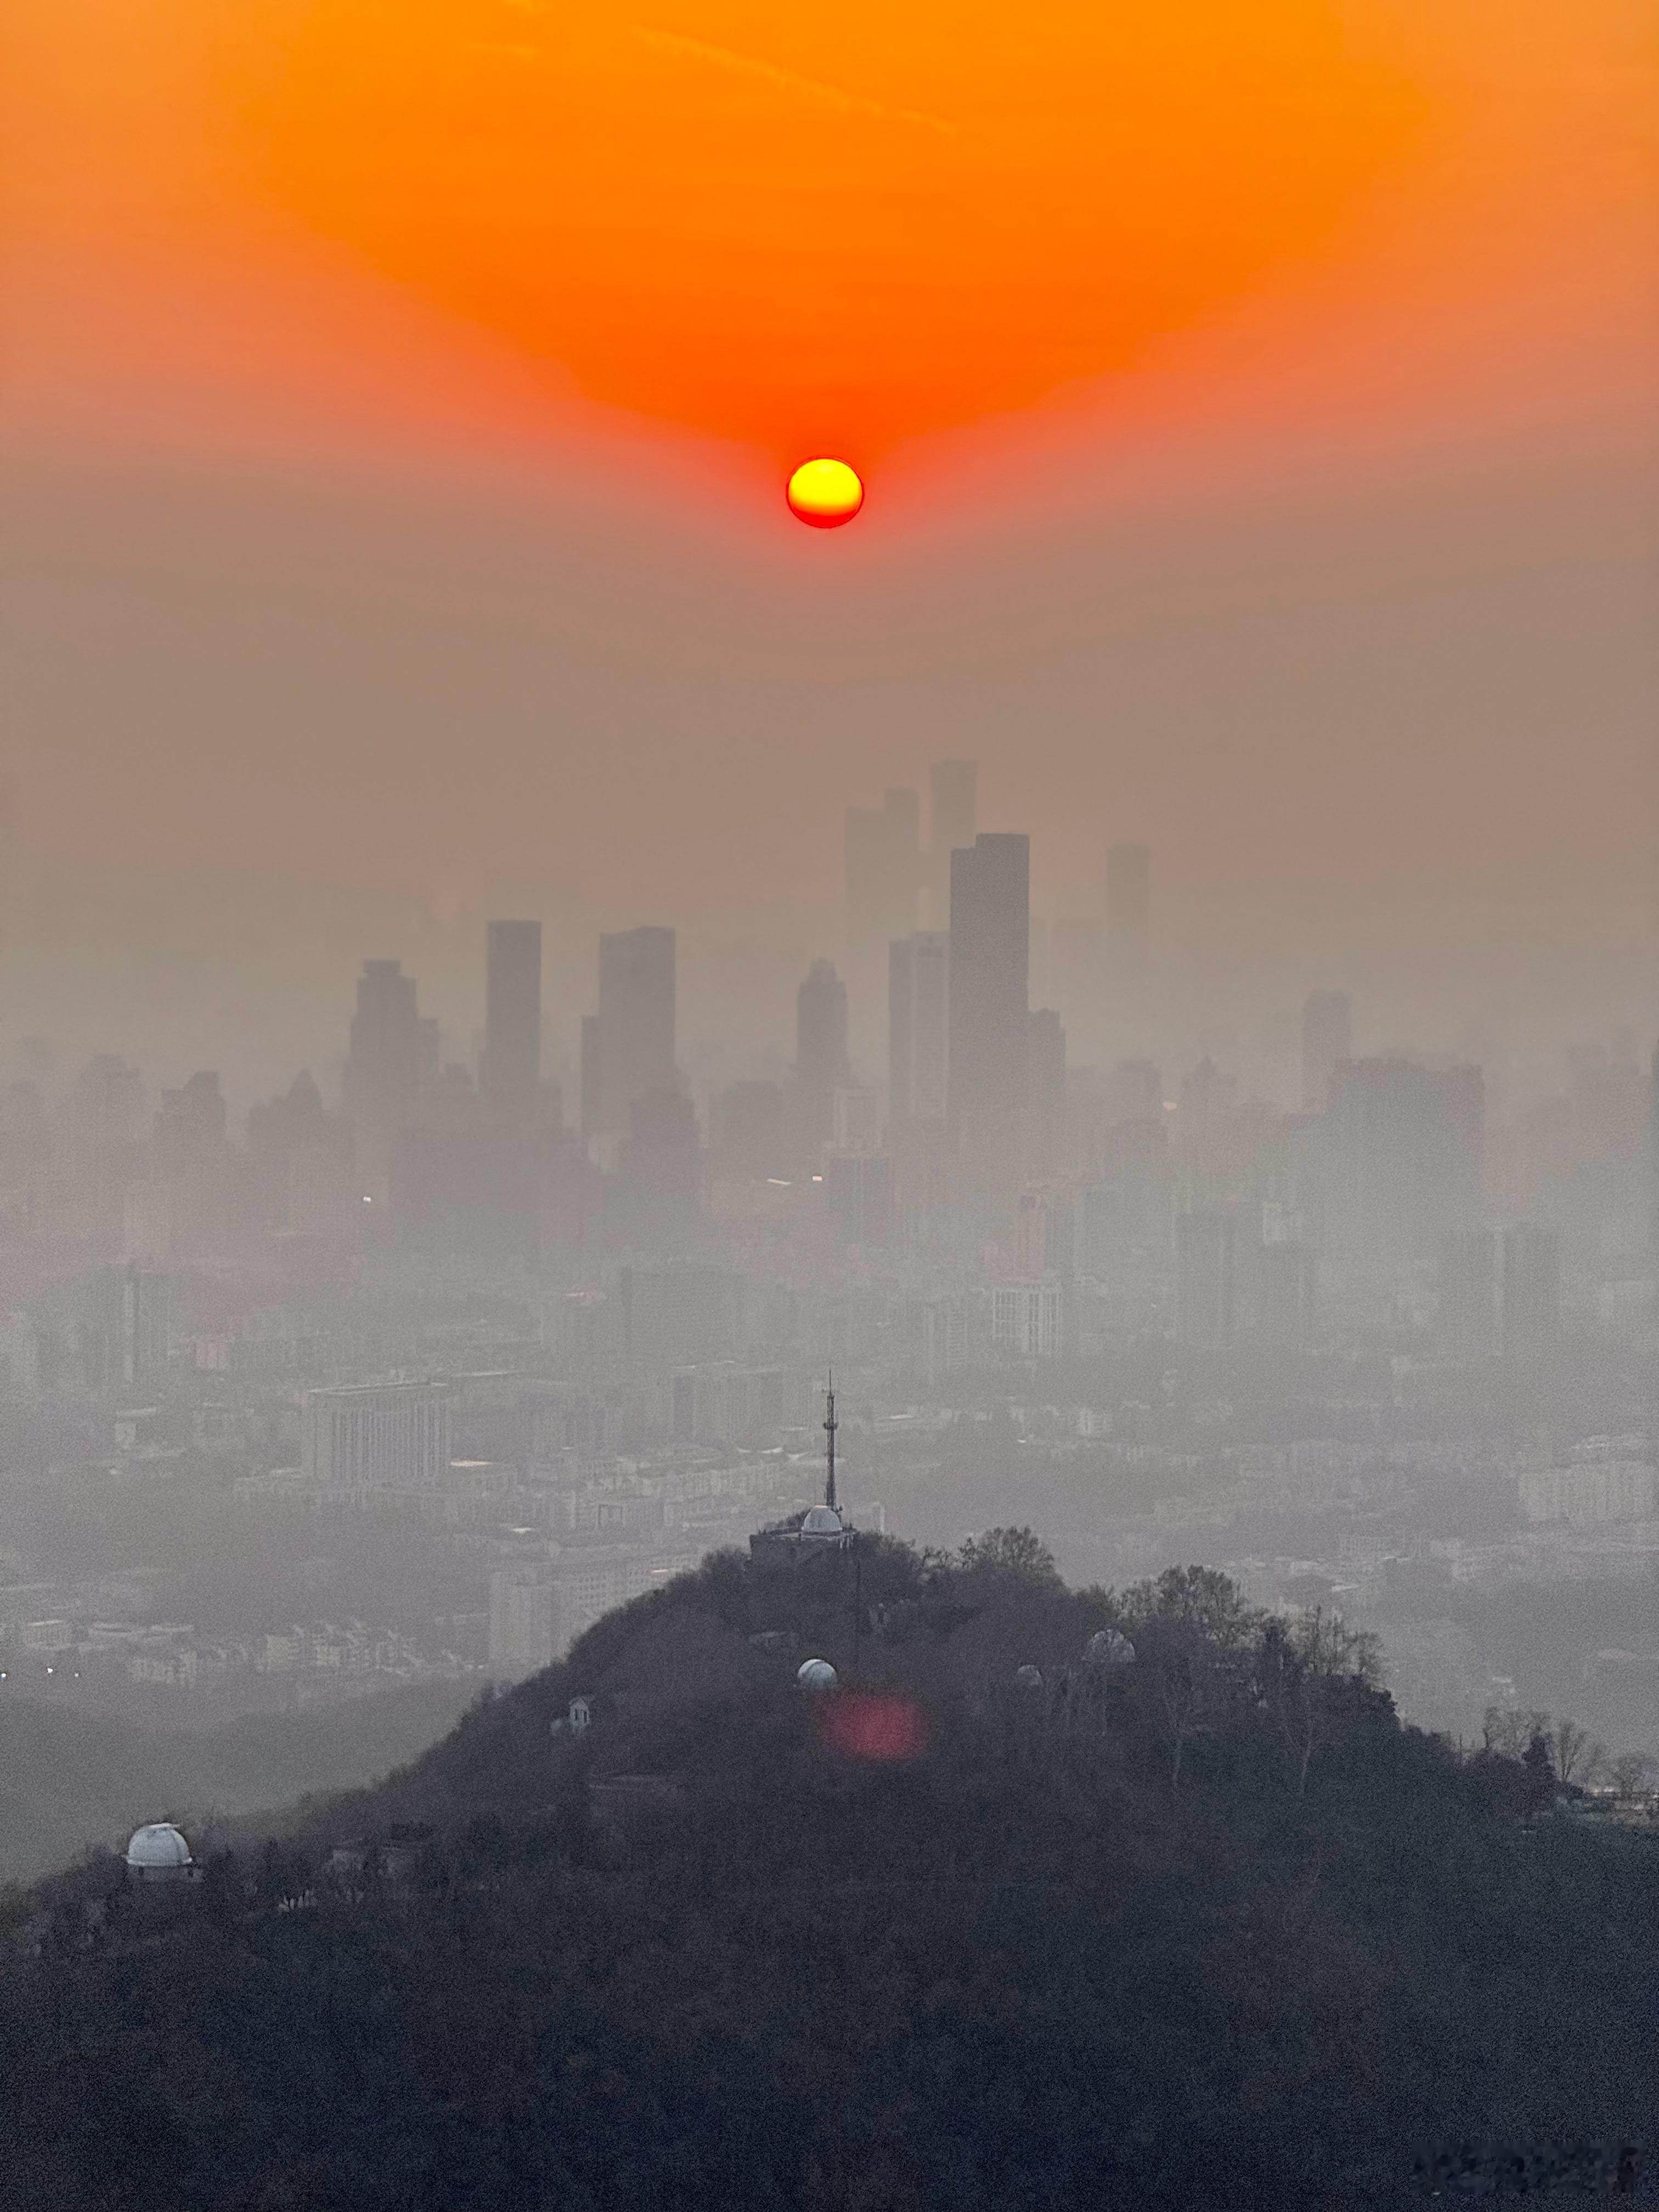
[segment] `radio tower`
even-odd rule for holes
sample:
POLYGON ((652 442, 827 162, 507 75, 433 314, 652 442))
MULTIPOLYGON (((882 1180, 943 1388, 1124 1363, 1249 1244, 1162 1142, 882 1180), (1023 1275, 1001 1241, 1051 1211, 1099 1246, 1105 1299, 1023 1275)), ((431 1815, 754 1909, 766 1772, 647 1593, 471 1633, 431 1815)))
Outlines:
POLYGON ((836 1474, 836 1443, 838 1423, 836 1412, 836 1401, 831 1369, 826 1396, 826 1419, 823 1424, 827 1440, 827 1455, 825 1505, 832 1511, 837 1510, 836 1474))

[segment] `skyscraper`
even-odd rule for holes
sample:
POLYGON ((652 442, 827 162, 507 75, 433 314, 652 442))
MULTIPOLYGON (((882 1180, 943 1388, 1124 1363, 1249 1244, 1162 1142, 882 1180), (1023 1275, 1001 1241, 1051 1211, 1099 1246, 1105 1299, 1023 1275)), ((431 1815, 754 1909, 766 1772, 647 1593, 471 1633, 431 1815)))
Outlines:
POLYGON ((629 1133, 634 1103, 653 1092, 675 1087, 676 939, 672 928, 646 927, 599 937, 599 1012, 582 1024, 584 1136, 622 1136, 629 1133))
POLYGON ((813 961, 797 994, 797 1075, 805 1085, 832 1091, 851 1079, 848 1052, 848 990, 831 962, 822 958, 813 961))
POLYGON ((915 933, 890 944, 889 963, 889 1109, 890 1119, 898 1125, 943 1120, 946 1110, 946 1074, 948 1060, 948 1010, 949 936, 944 932, 915 933))
POLYGON ((939 931, 948 927, 951 854, 953 851, 972 846, 977 832, 975 763, 949 759, 935 764, 930 772, 930 811, 927 875, 929 927, 939 931))
POLYGON ((1480 1069, 1468 1065, 1435 1070, 1398 1057, 1340 1061, 1331 1078, 1326 1120, 1326 1227, 1333 1257, 1367 1273, 1385 1274, 1429 1254, 1444 1233, 1478 1225, 1483 1203, 1484 1083, 1480 1069))
POLYGON ((1352 1006, 1347 994, 1319 990, 1309 995, 1304 1006, 1302 1035, 1303 1074, 1303 1104, 1305 1111, 1320 1112, 1326 1108, 1331 1077, 1339 1064, 1352 1058, 1352 1006))
POLYGON ((1552 1229, 1524 1223, 1505 1231, 1502 1239, 1502 1346, 1504 1358, 1518 1369, 1532 1368, 1553 1354, 1560 1336, 1560 1238, 1552 1229))
POLYGON ((622 1241, 636 1249, 678 1250, 696 1239, 700 1195, 700 1158, 697 1122, 690 1099, 666 1086, 658 1085, 635 1097, 630 1109, 629 1130, 622 1149, 612 1207, 622 1241))
POLYGON ((143 1399, 165 1384, 168 1352, 169 1279, 166 1274, 132 1263, 100 1269, 83 1280, 76 1330, 82 1378, 89 1389, 130 1403, 135 1395, 143 1399))
POLYGON ((851 1083, 848 1044, 848 988, 829 960, 815 959, 798 992, 795 1078, 802 1117, 802 1134, 812 1145, 827 1142, 833 1128, 836 1091, 851 1083))
POLYGON ((1498 1304, 1495 1240, 1492 1231, 1478 1227, 1448 1231, 1440 1239, 1438 1249, 1439 1298, 1437 1332, 1443 1349, 1453 1358, 1477 1362, 1491 1359, 1495 1348, 1498 1304))
POLYGON ((1026 1157, 1029 1173, 1040 1177, 1059 1175, 1064 1167, 1066 1123, 1066 1042, 1060 1018, 1055 1009, 1035 1009, 1028 1018, 1028 1040, 1026 1157))
POLYGON ((404 974, 396 959, 366 959, 359 981, 343 1079, 343 1107, 353 1127, 356 1158, 365 1194, 379 1205, 386 1201, 398 1139, 416 1121, 426 1079, 433 1072, 434 1039, 418 1013, 416 979, 404 974))
POLYGON ((914 789, 889 789, 880 809, 851 808, 847 811, 845 856, 848 939, 855 947, 870 947, 914 930, 921 877, 919 796, 914 789))
POLYGON ((1143 843, 1122 842, 1108 848, 1105 863, 1105 896, 1109 952, 1115 966, 1120 969, 1138 967, 1145 958, 1150 934, 1151 852, 1143 843))
POLYGON ((1179 1217, 1176 1223, 1177 1333, 1183 1343, 1218 1343, 1232 1338, 1238 1323, 1239 1221, 1234 1210, 1224 1206, 1196 1209, 1179 1217))
POLYGON ((487 924, 485 1038, 480 1067, 480 1092, 486 1109, 495 1119, 522 1127, 533 1119, 540 1074, 542 1002, 542 925, 537 921, 491 921, 487 924))
POLYGON ((1029 921, 1029 838, 1022 834, 980 834, 973 847, 951 854, 949 956, 948 1109, 958 1129, 1017 1117, 1024 1103, 1028 1056, 1029 921))

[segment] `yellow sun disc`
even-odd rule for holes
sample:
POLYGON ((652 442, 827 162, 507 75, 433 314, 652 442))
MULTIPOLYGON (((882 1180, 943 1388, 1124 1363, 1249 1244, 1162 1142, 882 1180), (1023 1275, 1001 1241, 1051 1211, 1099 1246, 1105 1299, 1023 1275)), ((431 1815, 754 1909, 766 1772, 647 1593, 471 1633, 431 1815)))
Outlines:
POLYGON ((817 528, 833 528, 851 520, 863 505, 864 488, 857 473, 843 461, 830 458, 816 458, 798 465, 788 480, 787 499, 792 512, 802 521, 817 528))

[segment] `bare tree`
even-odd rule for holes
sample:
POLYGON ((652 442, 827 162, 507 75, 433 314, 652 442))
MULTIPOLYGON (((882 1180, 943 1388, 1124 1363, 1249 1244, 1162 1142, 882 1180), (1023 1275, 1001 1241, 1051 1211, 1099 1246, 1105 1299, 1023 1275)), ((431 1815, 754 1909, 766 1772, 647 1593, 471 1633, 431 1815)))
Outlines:
POLYGON ((1562 1717, 1556 1723, 1550 1741, 1555 1771, 1560 1783, 1565 1785, 1577 1784, 1582 1786, 1591 1780, 1606 1755, 1604 1748, 1568 1717, 1562 1717))
POLYGON ((1483 1748, 1494 1756, 1521 1760, 1534 1741, 1542 1738, 1553 1750, 1553 1717, 1541 1711, 1488 1705, 1483 1717, 1483 1748))
POLYGON ((1339 1739, 1344 1724, 1344 1695, 1352 1688, 1376 1689, 1381 1683, 1380 1650, 1375 1637, 1348 1628, 1339 1618, 1317 1609, 1289 1621, 1271 1618, 1263 1622, 1258 1641, 1256 1667, 1258 1697, 1295 1771, 1297 1797, 1304 1796, 1308 1770, 1315 1750, 1339 1739))
POLYGON ((1492 1705, 1487 1707, 1483 1717, 1482 1732, 1484 1750, 1493 1756, 1519 1759, 1525 1747, 1526 1738, 1522 1730, 1522 1717, 1516 1710, 1492 1705))
POLYGON ((1651 1786, 1656 1771, 1656 1761, 1647 1754, 1638 1752, 1626 1752, 1612 1759, 1610 1771, 1616 1794, 1621 1802, 1629 1802, 1644 1796, 1651 1786))
POLYGON ((1139 1583, 1124 1595, 1123 1615, 1135 1652, 1137 1681, 1169 1756, 1171 1788, 1178 1788, 1187 1746, 1239 1690, 1244 1648, 1251 1620, 1235 1584, 1220 1571, 1198 1566, 1170 1569, 1154 1583, 1139 1583))

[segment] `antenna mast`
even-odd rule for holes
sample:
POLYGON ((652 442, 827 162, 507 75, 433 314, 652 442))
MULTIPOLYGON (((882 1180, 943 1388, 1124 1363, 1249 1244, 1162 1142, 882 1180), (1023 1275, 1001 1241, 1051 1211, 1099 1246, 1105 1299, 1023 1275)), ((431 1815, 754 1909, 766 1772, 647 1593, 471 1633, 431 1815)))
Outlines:
POLYGON ((836 1508, 836 1441, 838 1425, 831 1368, 826 1397, 827 1412, 823 1426, 827 1439, 827 1465, 825 1498, 825 1504, 833 1510, 836 1508))

